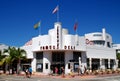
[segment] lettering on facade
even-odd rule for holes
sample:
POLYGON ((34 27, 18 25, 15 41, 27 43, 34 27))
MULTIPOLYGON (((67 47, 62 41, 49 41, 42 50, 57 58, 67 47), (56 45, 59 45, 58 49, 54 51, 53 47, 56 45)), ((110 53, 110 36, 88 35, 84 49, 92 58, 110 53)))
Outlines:
POLYGON ((64 49, 73 50, 75 50, 75 46, 64 46, 64 49))
POLYGON ((50 49, 52 49, 52 46, 49 46, 50 49))
MULTIPOLYGON (((57 46, 53 46, 49 45, 51 46, 42 46, 41 45, 40 50, 47 50, 58 49, 57 46)), ((75 46, 64 46, 64 50, 75 50, 75 46)))
POLYGON ((90 39, 86 39, 86 44, 88 45, 92 45, 95 44, 91 41, 88 40, 90 39))
POLYGON ((57 49, 59 49, 59 25, 57 28, 57 49))

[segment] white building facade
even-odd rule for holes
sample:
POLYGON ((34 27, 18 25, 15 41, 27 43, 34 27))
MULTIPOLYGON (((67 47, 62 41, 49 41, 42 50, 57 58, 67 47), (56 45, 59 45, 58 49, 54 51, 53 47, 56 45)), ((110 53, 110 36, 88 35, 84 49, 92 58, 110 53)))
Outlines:
POLYGON ((97 32, 86 34, 85 33, 86 42, 87 40, 86 44, 87 44, 86 48, 86 52, 88 60, 88 64, 89 68, 93 70, 96 69, 107 69, 111 68, 112 69, 116 69, 117 67, 116 53, 115 49, 112 48, 112 37, 107 33, 106 32, 104 28, 103 28, 102 32, 97 32))
POLYGON ((120 44, 113 44, 113 48, 117 50, 115 51, 118 53, 120 53, 120 44))
POLYGON ((107 68, 115 69, 117 68, 116 61, 116 54, 115 49, 112 48, 112 37, 104 31, 106 30, 104 28, 102 32, 100 32, 85 34, 85 36, 72 35, 68 33, 68 30, 63 28, 60 22, 56 22, 55 24, 54 22, 54 28, 49 30, 48 33, 48 35, 40 35, 36 37, 32 38, 32 39, 28 45, 24 45, 22 48, 27 51, 27 57, 28 59, 32 59, 31 61, 31 65, 34 72, 41 72, 45 74, 49 74, 52 68, 53 72, 55 72, 55 67, 59 68, 58 69, 58 72, 60 75, 61 71, 61 67, 64 67, 65 69, 65 74, 68 74, 72 68, 75 73, 80 65, 82 65, 91 70, 100 69, 109 69, 107 68))

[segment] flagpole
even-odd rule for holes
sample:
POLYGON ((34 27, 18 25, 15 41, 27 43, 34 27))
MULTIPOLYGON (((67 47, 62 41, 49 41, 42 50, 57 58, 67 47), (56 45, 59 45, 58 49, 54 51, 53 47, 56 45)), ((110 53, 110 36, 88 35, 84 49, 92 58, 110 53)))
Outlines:
POLYGON ((42 34, 40 32, 40 26, 38 30, 38 35, 42 34))
POLYGON ((57 14, 57 22, 59 22, 59 5, 57 5, 58 9, 57 14))
POLYGON ((41 24, 41 20, 39 23, 39 35, 41 35, 41 26, 40 28, 41 24))
POLYGON ((77 33, 77 28, 76 30, 76 35, 77 33))

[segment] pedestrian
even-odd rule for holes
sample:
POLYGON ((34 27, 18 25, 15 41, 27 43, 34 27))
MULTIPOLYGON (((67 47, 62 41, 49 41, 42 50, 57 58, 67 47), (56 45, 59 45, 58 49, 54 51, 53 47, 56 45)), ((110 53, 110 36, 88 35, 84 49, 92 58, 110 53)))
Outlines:
POLYGON ((25 77, 28 78, 29 77, 28 74, 28 70, 25 66, 24 73, 25 71, 25 77))
POLYGON ((87 69, 84 65, 84 73, 86 74, 87 69))
POLYGON ((32 67, 30 66, 28 70, 29 72, 30 77, 29 75, 30 78, 32 74, 32 67))
POLYGON ((59 74, 58 73, 58 69, 59 68, 55 67, 55 75, 59 74))
POLYGON ((71 66, 70 69, 70 76, 73 77, 75 76, 73 70, 73 66, 71 66))
POLYGON ((64 67, 61 67, 61 68, 62 77, 66 77, 64 76, 65 72, 64 67))
POLYGON ((78 66, 77 73, 78 71, 78 77, 80 74, 80 68, 78 66))
POLYGON ((85 69, 81 64, 80 70, 81 68, 81 73, 83 76, 84 72, 84 68, 85 69))

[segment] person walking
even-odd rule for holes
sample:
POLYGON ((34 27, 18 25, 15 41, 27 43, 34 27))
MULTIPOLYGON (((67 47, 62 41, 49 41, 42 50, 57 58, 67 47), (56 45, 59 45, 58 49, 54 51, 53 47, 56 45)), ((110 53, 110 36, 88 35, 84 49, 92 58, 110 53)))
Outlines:
POLYGON ((28 75, 29 71, 28 73, 28 68, 25 67, 24 70, 26 79, 27 78, 30 77, 28 75))
POLYGON ((64 67, 61 67, 62 78, 63 77, 65 77, 65 74, 64 76, 65 72, 64 67))
POLYGON ((81 70, 81 74, 84 75, 84 70, 86 69, 82 66, 84 65, 81 65, 80 70, 81 70))
POLYGON ((30 78, 32 74, 32 67, 30 66, 28 70, 29 72, 30 77, 29 75, 30 78))
POLYGON ((78 72, 78 76, 79 76, 81 72, 80 71, 80 67, 78 67, 77 72, 78 72))
POLYGON ((58 69, 59 68, 55 67, 55 75, 58 75, 58 69))

